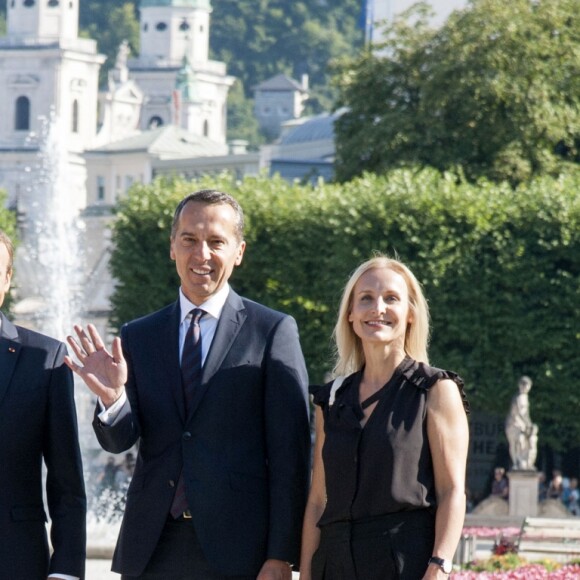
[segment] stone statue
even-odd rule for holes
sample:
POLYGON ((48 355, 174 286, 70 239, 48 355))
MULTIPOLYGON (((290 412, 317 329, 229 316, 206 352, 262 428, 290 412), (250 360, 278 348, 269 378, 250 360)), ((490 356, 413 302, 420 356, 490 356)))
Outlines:
POLYGON ((127 61, 131 51, 128 41, 124 39, 119 46, 116 59, 115 67, 119 69, 127 68, 127 61))
POLYGON ((505 428, 506 435, 509 445, 509 450, 514 470, 535 470, 535 464, 537 452, 538 428, 536 424, 532 423, 529 412, 529 402, 528 395, 532 386, 532 382, 530 378, 526 376, 522 376, 518 383, 519 392, 513 398, 511 404, 510 411, 506 419, 505 428))

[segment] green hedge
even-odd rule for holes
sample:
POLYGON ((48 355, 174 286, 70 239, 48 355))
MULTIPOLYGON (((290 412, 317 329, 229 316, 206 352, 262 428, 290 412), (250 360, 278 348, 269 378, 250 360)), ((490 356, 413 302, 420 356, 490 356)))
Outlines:
POLYGON ((242 204, 247 215, 247 248, 244 262, 231 279, 233 287, 242 294, 293 315, 297 319, 312 382, 319 382, 332 366, 331 334, 343 285, 356 265, 378 251, 398 256, 411 267, 424 286, 432 311, 431 363, 453 369, 465 376, 474 408, 505 413, 520 374, 529 374, 535 382, 531 397, 533 419, 541 424, 541 438, 556 448, 579 439, 580 425, 576 418, 580 394, 580 174, 572 173, 559 179, 543 178, 516 189, 483 181, 473 186, 454 174, 441 174, 433 170, 398 170, 381 177, 367 175, 346 184, 326 184, 315 187, 291 185, 279 179, 251 178, 235 183, 227 176, 190 183, 166 180, 132 188, 129 198, 121 202, 114 230, 113 274, 120 282, 113 299, 115 325, 175 300, 178 280, 168 254, 169 227, 174 206, 184 194, 202 187, 217 187, 232 193, 242 204))

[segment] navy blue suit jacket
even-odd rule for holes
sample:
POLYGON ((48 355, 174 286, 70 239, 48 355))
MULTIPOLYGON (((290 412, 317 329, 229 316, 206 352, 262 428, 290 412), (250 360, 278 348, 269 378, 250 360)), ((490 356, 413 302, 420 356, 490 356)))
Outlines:
POLYGON ((84 576, 86 535, 86 503, 74 400, 72 373, 62 361, 67 349, 63 343, 26 329, 14 325, 0 312, 2 323, 0 337, 0 578, 44 579, 51 571, 80 577, 84 576), (42 460, 47 466, 46 494, 51 523, 51 540, 54 552, 50 557, 45 523, 46 517, 43 502, 42 460))
POLYGON ((130 371, 126 389, 129 400, 113 424, 105 427, 96 419, 94 425, 97 436, 104 449, 118 453, 128 449, 139 440, 139 452, 134 476, 128 491, 126 508, 113 563, 113 570, 130 576, 142 573, 157 543, 169 512, 177 481, 183 466, 188 500, 198 538, 207 559, 216 571, 226 575, 256 575, 266 559, 273 558, 297 563, 299 555, 301 527, 309 479, 310 442, 307 391, 307 376, 295 321, 290 317, 240 297, 231 290, 219 320, 215 336, 203 368, 202 383, 196 392, 189 416, 185 416, 180 371, 178 338, 180 314, 179 302, 122 327, 121 339, 130 371))

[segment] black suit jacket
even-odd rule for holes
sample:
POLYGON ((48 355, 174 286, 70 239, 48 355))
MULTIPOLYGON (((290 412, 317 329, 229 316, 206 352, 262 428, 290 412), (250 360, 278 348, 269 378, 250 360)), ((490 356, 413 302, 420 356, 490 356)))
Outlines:
POLYGON ((63 343, 26 329, 15 326, 0 312, 2 323, 0 335, 0 579, 20 578, 34 580, 45 579, 49 571, 81 577, 84 573, 86 534, 85 530, 86 502, 77 427, 72 375, 62 360, 67 350, 63 343), (45 524, 46 518, 43 502, 42 466, 43 458, 47 468, 46 495, 51 522, 51 539, 54 552, 50 557, 45 524))
POLYGON ((105 450, 118 453, 128 449, 139 440, 139 452, 134 476, 128 491, 126 508, 113 563, 113 571, 136 576, 142 573, 157 543, 169 512, 177 481, 183 466, 188 499, 197 535, 207 560, 219 572, 226 575, 256 575, 267 558, 298 562, 301 527, 308 485, 310 444, 307 393, 307 377, 295 322, 292 318, 245 299, 230 291, 203 369, 202 384, 196 393, 189 416, 185 417, 180 371, 178 338, 180 314, 179 302, 124 326, 121 333, 124 352, 129 366, 127 389, 128 401, 113 424, 107 427, 95 420, 95 432, 105 450))

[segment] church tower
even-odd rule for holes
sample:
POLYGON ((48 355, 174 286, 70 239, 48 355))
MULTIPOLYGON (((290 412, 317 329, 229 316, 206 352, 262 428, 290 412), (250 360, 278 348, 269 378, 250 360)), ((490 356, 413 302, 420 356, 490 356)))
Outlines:
POLYGON ((203 63, 208 61, 210 14, 212 10, 209 0, 142 0, 140 7, 141 15, 141 55, 144 60, 175 62, 181 62, 186 55, 191 62, 203 63))
POLYGON ((80 207, 84 206, 86 173, 82 152, 93 144, 96 135, 97 121, 98 74, 105 57, 98 54, 95 41, 78 37, 79 0, 7 0, 7 36, 0 39, 0 102, 3 113, 0 117, 0 187, 8 191, 10 205, 21 208, 26 205, 25 193, 31 189, 29 181, 35 178, 34 168, 37 163, 38 137, 42 132, 44 120, 54 115, 59 119, 67 162, 68 182, 75 195, 74 203, 80 207))
POLYGON ((209 0, 142 0, 140 7, 140 28, 141 52, 139 58, 129 61, 130 74, 144 92, 145 98, 141 118, 141 128, 146 129, 172 123, 220 143, 225 143, 227 122, 226 113, 227 92, 234 81, 233 77, 227 76, 225 63, 209 60, 209 40, 211 5, 209 0), (193 83, 195 87, 195 99, 191 93, 193 83))
POLYGON ((62 39, 74 40, 78 37, 79 0, 7 0, 8 22, 8 37, 33 40, 42 40, 46 42, 55 41, 62 39))

